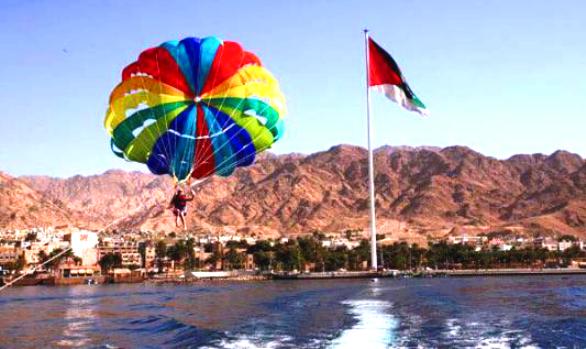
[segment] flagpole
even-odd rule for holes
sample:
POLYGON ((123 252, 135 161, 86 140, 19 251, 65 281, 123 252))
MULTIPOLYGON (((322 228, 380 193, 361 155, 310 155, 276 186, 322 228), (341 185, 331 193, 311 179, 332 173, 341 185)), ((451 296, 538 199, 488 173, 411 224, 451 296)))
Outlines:
POLYGON ((370 86, 369 75, 369 34, 367 29, 364 30, 365 38, 365 46, 366 78, 366 88, 367 110, 367 130, 368 152, 368 163, 369 185, 370 215, 371 246, 371 269, 377 270, 377 257, 376 234, 375 194, 374 183, 373 151, 371 141, 372 136, 371 117, 371 106, 369 86, 370 86))

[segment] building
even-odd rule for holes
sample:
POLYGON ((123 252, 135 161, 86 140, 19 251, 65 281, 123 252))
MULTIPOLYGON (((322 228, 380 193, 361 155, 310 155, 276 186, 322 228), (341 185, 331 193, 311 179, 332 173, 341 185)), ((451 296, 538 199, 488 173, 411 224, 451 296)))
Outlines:
POLYGON ((500 251, 508 251, 512 250, 513 246, 513 245, 507 243, 503 243, 498 246, 498 247, 500 251))
POLYGON ((59 279, 65 278, 88 277, 98 276, 100 274, 100 270, 98 266, 88 266, 78 265, 74 263, 71 259, 67 259, 61 263, 55 271, 55 277, 59 279))
POLYGON ((151 244, 146 244, 145 247, 145 262, 144 266, 147 270, 154 269, 156 265, 156 251, 155 247, 151 244))
POLYGON ((572 247, 576 244, 576 242, 568 240, 563 240, 558 242, 558 250, 560 251, 564 251, 572 247))
POLYGON ((473 236, 464 235, 460 236, 450 236, 447 241, 451 244, 459 244, 466 245, 474 247, 479 246, 481 246, 488 240, 486 236, 473 236))
POLYGON ((256 266, 254 262, 254 258, 253 254, 245 254, 244 263, 244 269, 247 270, 253 270, 257 267, 256 266))
MULTIPOLYGON (((549 251, 556 251, 560 250, 560 246, 558 242, 552 238, 550 237, 540 237, 535 239, 534 240, 534 247, 537 248, 541 248, 546 249, 549 251)), ((565 244, 561 247, 567 248, 565 244)))
POLYGON ((29 248, 24 250, 24 254, 25 264, 28 265, 35 265, 41 262, 39 256, 40 249, 36 248, 29 248))
POLYGON ((83 230, 74 231, 66 237, 70 242, 73 254, 82 259, 82 264, 87 266, 96 265, 98 261, 98 254, 97 247, 99 239, 98 238, 98 234, 94 232, 83 230))
POLYGON ((22 250, 19 248, 12 246, 14 247, 2 246, 4 247, 0 247, 0 265, 4 265, 17 262, 18 258, 22 254, 22 250))
POLYGON ((104 256, 109 253, 118 254, 121 256, 123 267, 132 267, 130 266, 141 267, 143 264, 142 257, 139 250, 139 243, 135 241, 126 241, 121 238, 105 238, 98 246, 98 261, 104 256))

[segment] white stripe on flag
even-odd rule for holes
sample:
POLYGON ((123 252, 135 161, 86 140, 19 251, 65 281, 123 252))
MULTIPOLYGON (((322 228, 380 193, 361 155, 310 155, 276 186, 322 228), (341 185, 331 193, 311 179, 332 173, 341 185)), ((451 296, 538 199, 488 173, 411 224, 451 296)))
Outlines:
POLYGON ((408 110, 416 112, 424 116, 428 116, 429 112, 426 108, 421 108, 411 103, 411 102, 407 97, 402 89, 395 85, 388 84, 384 84, 369 87, 373 90, 384 93, 387 97, 400 105, 404 108, 408 110))

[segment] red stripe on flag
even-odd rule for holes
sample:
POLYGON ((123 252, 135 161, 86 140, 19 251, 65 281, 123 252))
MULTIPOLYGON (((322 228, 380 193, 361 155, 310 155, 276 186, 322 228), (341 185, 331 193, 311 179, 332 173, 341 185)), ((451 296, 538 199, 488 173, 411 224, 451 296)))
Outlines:
POLYGON ((401 73, 396 63, 390 55, 375 42, 370 37, 368 41, 369 49, 368 48, 369 56, 369 86, 375 86, 387 84, 394 85, 400 85, 404 82, 401 77, 401 73))

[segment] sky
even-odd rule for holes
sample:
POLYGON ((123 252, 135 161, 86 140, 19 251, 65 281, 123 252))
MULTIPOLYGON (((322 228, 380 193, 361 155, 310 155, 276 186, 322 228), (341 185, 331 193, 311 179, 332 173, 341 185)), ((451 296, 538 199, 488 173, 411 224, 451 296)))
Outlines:
POLYGON ((276 76, 287 99, 286 134, 271 150, 276 153, 313 153, 341 143, 366 146, 365 75, 363 28, 368 28, 373 38, 395 58, 413 90, 429 109, 432 116, 425 118, 401 109, 382 95, 372 94, 374 145, 440 146, 465 145, 483 154, 502 159, 518 153, 551 153, 560 148, 586 156, 586 40, 586 1, 490 0, 296 1, 193 1, 161 1, 131 0, 117 1, 1 0, 0 8, 0 171, 15 175, 37 175, 64 176, 97 174, 111 168, 147 170, 145 165, 128 163, 112 155, 103 122, 110 92, 120 81, 121 70, 136 59, 140 52, 165 41, 192 36, 214 36, 241 43, 244 48, 257 54, 268 69, 276 76))

